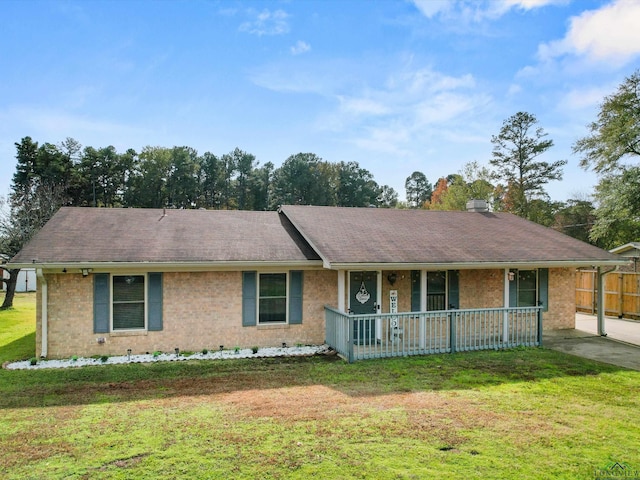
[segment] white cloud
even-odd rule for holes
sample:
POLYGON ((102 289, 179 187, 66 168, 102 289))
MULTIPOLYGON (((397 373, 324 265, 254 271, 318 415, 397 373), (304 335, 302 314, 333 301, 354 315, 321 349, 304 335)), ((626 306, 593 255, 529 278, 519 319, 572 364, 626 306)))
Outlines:
POLYGON ((569 30, 563 39, 539 45, 538 55, 541 60, 545 61, 566 55, 574 55, 584 57, 592 61, 612 63, 620 65, 628 63, 640 54, 640 2, 633 0, 618 0, 597 10, 584 11, 581 15, 571 18, 569 30))
POLYGON ((454 4, 451 0, 413 0, 414 4, 422 14, 428 18, 432 18, 437 15, 441 13, 450 11, 454 4))
POLYGON ((431 19, 437 16, 441 16, 448 19, 456 18, 468 22, 477 22, 499 18, 507 13, 511 10, 520 10, 527 11, 551 5, 566 4, 570 0, 486 0, 482 1, 472 0, 412 0, 417 9, 426 17, 431 19))
POLYGON ((604 86, 585 88, 577 88, 572 90, 565 94, 563 99, 559 103, 559 109, 564 110, 574 110, 589 109, 597 106, 602 102, 605 97, 615 90, 615 86, 609 85, 604 86))
POLYGON ((383 115, 389 112, 389 109, 382 103, 369 98, 354 98, 342 96, 337 96, 340 103, 340 108, 344 113, 356 115, 383 115))
POLYGON ((307 52, 311 50, 311 46, 307 43, 303 41, 298 41, 295 45, 290 48, 291 53, 294 55, 299 55, 307 52))
POLYGON ((282 10, 271 11, 266 8, 265 10, 258 12, 251 10, 249 13, 252 19, 241 24, 239 28, 240 31, 260 36, 267 35, 281 35, 289 32, 290 28, 288 22, 289 15, 282 10))

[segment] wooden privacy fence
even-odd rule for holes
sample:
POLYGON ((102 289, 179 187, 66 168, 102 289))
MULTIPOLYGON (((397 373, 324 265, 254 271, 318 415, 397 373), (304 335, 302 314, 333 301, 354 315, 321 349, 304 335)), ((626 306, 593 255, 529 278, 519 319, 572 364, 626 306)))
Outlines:
MULTIPOLYGON (((605 309, 605 315, 636 319, 640 319, 640 273, 632 272, 613 272, 605 275, 604 279, 605 309)), ((576 274, 576 311, 595 314, 597 310, 597 272, 593 270, 578 270, 576 274)))

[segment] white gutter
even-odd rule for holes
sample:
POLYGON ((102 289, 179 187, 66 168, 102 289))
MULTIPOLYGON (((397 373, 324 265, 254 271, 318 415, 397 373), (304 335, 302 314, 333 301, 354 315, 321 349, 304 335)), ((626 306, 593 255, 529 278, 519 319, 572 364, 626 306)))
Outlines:
POLYGON ((344 263, 337 262, 329 264, 326 268, 334 269, 355 270, 421 270, 425 269, 442 270, 492 269, 519 268, 592 268, 595 266, 616 266, 626 264, 626 260, 568 260, 542 261, 529 261, 475 262, 427 263, 344 263))
POLYGON ((41 358, 46 358, 48 353, 48 287, 46 279, 41 268, 37 268, 36 273, 37 277, 40 281, 41 299, 41 358))
POLYGON ((148 271, 171 272, 200 271, 235 271, 251 269, 285 268, 298 269, 323 269, 321 260, 299 260, 297 261, 234 261, 190 262, 81 262, 73 263, 69 262, 15 263, 9 265, 14 268, 42 268, 48 270, 60 270, 65 269, 69 272, 80 273, 82 269, 91 269, 92 273, 105 272, 111 272, 117 270, 129 270, 136 269, 148 271))

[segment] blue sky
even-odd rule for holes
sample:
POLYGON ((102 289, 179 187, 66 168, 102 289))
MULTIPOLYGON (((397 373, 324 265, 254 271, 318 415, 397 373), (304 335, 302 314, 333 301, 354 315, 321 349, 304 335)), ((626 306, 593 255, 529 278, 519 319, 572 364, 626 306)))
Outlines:
POLYGON ((571 143, 587 133, 586 125, 596 118, 599 103, 640 66, 640 1, 541 0, 445 1, 435 0, 323 1, 71 1, 0 1, 0 194, 7 194, 15 167, 15 142, 28 135, 38 142, 58 143, 71 136, 85 146, 101 147, 111 145, 119 149, 182 145, 222 155, 238 147, 256 156, 261 165, 269 161, 278 166, 290 155, 310 151, 331 162, 355 161, 372 172, 378 183, 393 186, 404 199, 404 180, 414 171, 423 171, 432 183, 474 160, 487 166, 492 153, 491 136, 498 133, 503 121, 520 110, 534 114, 556 145, 543 157, 549 161, 567 159, 563 181, 550 183, 547 189, 554 201, 589 194, 598 179, 578 167, 578 158, 571 153, 571 143))

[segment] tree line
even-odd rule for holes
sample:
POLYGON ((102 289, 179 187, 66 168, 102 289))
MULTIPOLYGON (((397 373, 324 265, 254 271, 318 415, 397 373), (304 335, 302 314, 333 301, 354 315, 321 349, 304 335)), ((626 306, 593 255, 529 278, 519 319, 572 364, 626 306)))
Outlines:
POLYGON ((250 210, 270 210, 282 204, 304 204, 350 206, 389 206, 398 196, 387 186, 380 187, 375 181, 372 174, 355 162, 326 162, 313 153, 301 153, 288 157, 278 169, 270 162, 260 165, 255 156, 238 148, 231 152, 220 156, 207 152, 201 155, 192 147, 146 147, 139 153, 132 149, 120 154, 113 146, 100 148, 82 147, 76 140, 69 138, 57 145, 46 143, 41 145, 26 136, 16 146, 17 167, 12 182, 10 198, 14 204, 21 194, 33 193, 44 186, 57 189, 60 196, 55 198, 67 206, 231 209, 250 210))

